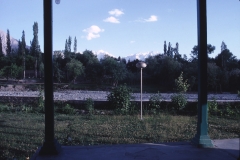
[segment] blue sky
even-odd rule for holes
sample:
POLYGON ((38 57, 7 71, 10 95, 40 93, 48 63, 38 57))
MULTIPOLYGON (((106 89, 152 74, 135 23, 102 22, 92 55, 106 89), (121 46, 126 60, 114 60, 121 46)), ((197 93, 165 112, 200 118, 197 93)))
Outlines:
MULTIPOLYGON (((64 50, 65 44, 65 40, 70 36, 74 39, 75 35, 78 41, 77 46, 78 52, 82 52, 86 49, 96 51, 103 50, 115 56, 119 56, 123 57, 129 55, 141 52, 163 52, 163 47, 164 41, 172 43, 173 48, 178 41, 180 54, 186 54, 188 58, 193 46, 197 44, 197 23, 196 0, 110 0, 61 0, 61 3, 58 5, 54 3, 53 8, 53 46, 54 50, 64 50)), ((224 41, 232 53, 240 59, 240 0, 207 0, 208 42, 216 47, 215 51, 210 57, 215 57, 220 51, 221 42, 224 41)), ((6 32, 8 28, 11 36, 17 39, 21 38, 23 29, 25 31, 26 43, 29 45, 33 37, 32 27, 34 22, 38 22, 39 30, 39 43, 43 52, 43 0, 1 0, 0 5, 0 29, 6 32)))

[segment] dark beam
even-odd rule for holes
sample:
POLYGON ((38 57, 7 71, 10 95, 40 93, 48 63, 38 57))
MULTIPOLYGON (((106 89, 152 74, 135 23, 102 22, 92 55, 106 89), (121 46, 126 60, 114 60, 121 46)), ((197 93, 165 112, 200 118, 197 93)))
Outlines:
POLYGON ((208 135, 208 121, 207 90, 207 62, 208 58, 207 47, 207 15, 206 0, 197 0, 197 16, 198 36, 198 117, 197 128, 197 132, 194 138, 193 138, 192 142, 200 147, 213 147, 211 140, 208 135))
POLYGON ((52 34, 53 36, 52 29, 52 0, 44 0, 44 5, 43 3, 44 9, 44 83, 45 103, 45 140, 41 149, 39 153, 41 155, 52 155, 57 154, 61 151, 61 147, 58 143, 54 138, 54 113, 53 92, 53 63, 52 50, 53 52, 52 43, 52 34))

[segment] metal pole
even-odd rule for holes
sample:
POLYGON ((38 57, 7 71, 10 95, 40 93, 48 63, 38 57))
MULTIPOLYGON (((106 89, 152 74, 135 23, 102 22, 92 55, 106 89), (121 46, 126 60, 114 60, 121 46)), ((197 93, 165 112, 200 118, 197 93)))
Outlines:
POLYGON ((45 140, 41 149, 39 153, 41 155, 54 155, 58 154, 61 150, 61 147, 58 143, 54 138, 54 114, 53 93, 53 66, 52 49, 53 51, 52 44, 52 0, 44 0, 44 52, 44 84, 45 104, 45 140))
POLYGON ((142 67, 141 69, 141 121, 142 119, 142 67))
POLYGON ((192 142, 200 147, 213 147, 211 140, 208 135, 208 127, 207 98, 207 61, 208 57, 207 52, 207 13, 206 0, 197 0, 197 10, 198 30, 198 80, 199 78, 198 85, 198 117, 197 128, 197 132, 195 136, 192 141, 192 142))

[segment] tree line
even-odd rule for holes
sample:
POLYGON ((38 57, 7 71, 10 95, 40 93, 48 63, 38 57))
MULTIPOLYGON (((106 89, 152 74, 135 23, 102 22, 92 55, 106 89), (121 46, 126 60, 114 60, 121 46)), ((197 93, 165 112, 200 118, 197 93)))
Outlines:
MULTIPOLYGON (((58 83, 66 82, 79 83, 105 84, 113 86, 116 86, 120 83, 125 83, 131 85, 136 85, 140 83, 140 71, 136 66, 139 60, 130 61, 120 57, 116 58, 107 56, 99 60, 95 54, 90 50, 86 50, 81 53, 77 52, 77 40, 75 36, 72 50, 71 51, 72 39, 69 35, 65 42, 65 51, 54 51, 53 56, 54 81, 58 83)), ((188 80, 190 91, 197 91, 198 87, 198 46, 196 45, 192 48, 191 57, 188 59, 186 55, 181 55, 178 50, 178 42, 174 48, 169 41, 168 45, 164 40, 163 53, 154 56, 150 56, 144 60, 148 65, 143 71, 143 79, 144 85, 153 85, 160 89, 158 91, 173 91, 175 83, 175 79, 182 73, 184 78, 188 80)), ((38 26, 37 22, 34 22, 33 29, 33 38, 30 44, 30 48, 26 48, 25 35, 23 30, 21 40, 18 41, 18 50, 12 50, 11 46, 9 30, 7 31, 6 54, 5 56, 2 52, 2 40, 0 35, 0 76, 7 79, 9 78, 20 79, 27 78, 25 74, 25 70, 33 70, 35 78, 42 78, 44 69, 43 53, 41 52, 38 40, 38 26)), ((214 92, 235 92, 240 89, 240 61, 233 55, 224 42, 221 43, 221 52, 214 58, 208 57, 207 69, 208 71, 208 90, 214 92)), ((208 44, 207 47, 207 53, 210 54, 214 52, 215 46, 208 44)))

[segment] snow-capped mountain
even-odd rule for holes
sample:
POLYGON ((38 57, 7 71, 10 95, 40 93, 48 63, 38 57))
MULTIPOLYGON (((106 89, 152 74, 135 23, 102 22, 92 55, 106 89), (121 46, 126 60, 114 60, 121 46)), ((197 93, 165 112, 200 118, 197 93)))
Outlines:
POLYGON ((141 60, 139 61, 143 61, 150 56, 154 56, 158 54, 160 54, 160 52, 155 52, 152 51, 148 52, 142 52, 130 55, 131 56, 122 57, 126 59, 127 62, 129 60, 132 61, 136 59, 141 60))
MULTIPOLYGON (((136 59, 143 61, 150 56, 154 56, 161 53, 157 52, 149 51, 151 52, 142 52, 134 54, 124 57, 121 58, 125 58, 127 62, 128 60, 132 61, 136 59)), ((99 60, 104 58, 105 55, 107 55, 111 57, 118 58, 118 57, 111 54, 103 50, 98 50, 100 51, 92 51, 97 57, 99 60)))
POLYGON ((99 60, 104 58, 105 55, 107 55, 111 57, 117 58, 117 57, 103 50, 100 50, 96 51, 92 51, 94 55, 96 55, 99 60))
MULTIPOLYGON (((6 39, 7 33, 1 30, 0 29, 0 34, 2 41, 2 50, 5 55, 6 53, 6 47, 7 37, 6 39)), ((13 50, 16 50, 18 47, 18 40, 17 40, 14 38, 10 36, 11 46, 13 50)))

